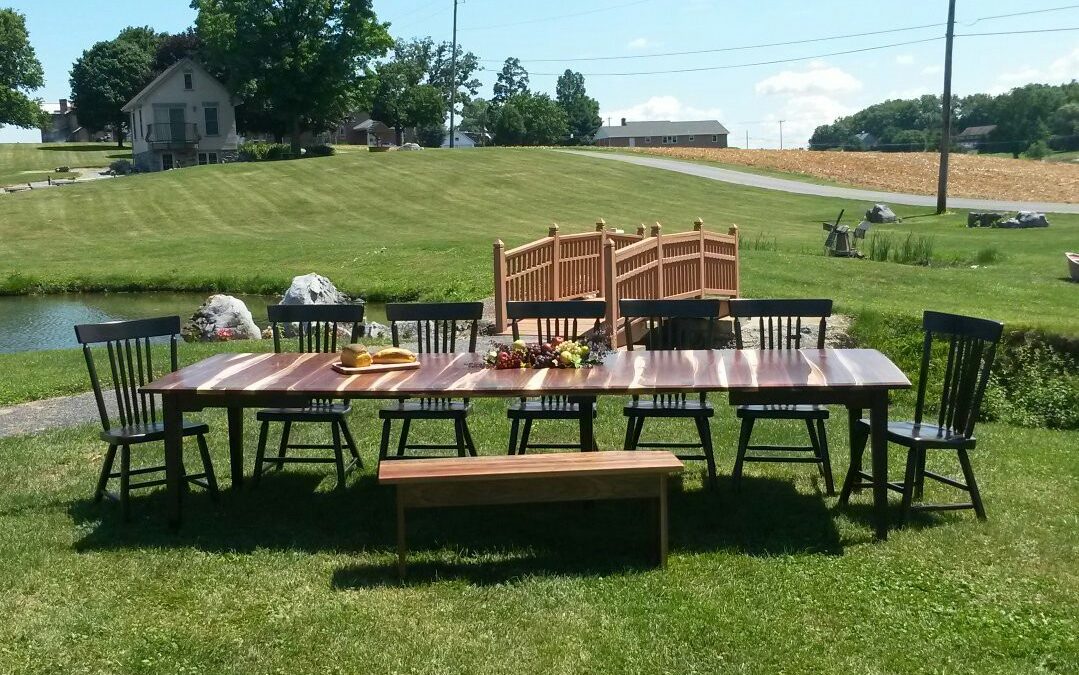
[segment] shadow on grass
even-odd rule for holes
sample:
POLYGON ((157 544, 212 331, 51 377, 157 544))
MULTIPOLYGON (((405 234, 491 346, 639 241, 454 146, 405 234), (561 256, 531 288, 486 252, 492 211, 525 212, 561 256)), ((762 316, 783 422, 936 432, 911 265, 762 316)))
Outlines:
POLYGON ((42 151, 51 152, 100 152, 104 150, 110 150, 118 152, 126 151, 130 152, 132 146, 117 147, 114 142, 110 143, 104 143, 72 144, 39 145, 37 149, 42 151))
MULTIPOLYGON (((380 560, 345 567, 334 573, 333 586, 341 589, 396 584, 396 520, 393 491, 366 474, 354 480, 346 490, 320 490, 319 482, 331 485, 333 479, 313 473, 268 474, 259 487, 223 491, 218 504, 197 487, 185 495, 183 527, 172 533, 164 524, 166 506, 163 490, 132 497, 132 520, 123 522, 118 504, 80 500, 70 504, 69 513, 82 537, 73 545, 76 551, 189 547, 211 552, 249 553, 261 549, 360 554, 380 560)), ((655 504, 641 500, 463 507, 408 512, 409 582, 423 583, 441 579, 463 579, 476 584, 498 583, 535 574, 606 575, 652 569, 656 552, 655 504)), ((782 554, 842 554, 842 547, 832 516, 820 495, 801 494, 786 480, 745 477, 740 494, 734 494, 729 479, 721 479, 717 489, 683 489, 677 480, 670 491, 670 550, 672 555, 722 551, 758 556, 782 554)))

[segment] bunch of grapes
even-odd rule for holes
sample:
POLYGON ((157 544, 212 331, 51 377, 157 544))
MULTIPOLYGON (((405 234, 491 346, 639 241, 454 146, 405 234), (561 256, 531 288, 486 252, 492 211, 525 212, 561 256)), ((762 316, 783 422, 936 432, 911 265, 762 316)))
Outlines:
POLYGON ((499 345, 487 355, 485 362, 497 369, 526 368, 579 368, 592 362, 589 357, 591 351, 589 345, 576 341, 567 341, 561 338, 554 338, 549 342, 528 344, 521 340, 517 340, 511 345, 499 345))

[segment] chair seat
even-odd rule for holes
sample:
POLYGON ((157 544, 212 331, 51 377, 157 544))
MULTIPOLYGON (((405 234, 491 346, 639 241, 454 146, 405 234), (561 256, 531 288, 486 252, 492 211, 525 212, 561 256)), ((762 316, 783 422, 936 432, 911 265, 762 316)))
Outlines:
MULTIPOLYGON (((554 400, 526 400, 511 404, 507 411, 507 417, 512 418, 574 419, 580 417, 579 404, 562 399, 554 400)), ((596 418, 596 406, 592 404, 592 415, 596 418)))
MULTIPOLYGON (((100 436, 102 440, 110 444, 132 444, 159 441, 164 439, 164 425, 161 421, 149 424, 135 425, 124 427, 114 427, 106 431, 101 432, 100 436)), ((184 421, 182 435, 189 436, 209 433, 208 424, 184 421)))
MULTIPOLYGON (((902 445, 910 446, 915 444, 930 448, 942 448, 967 449, 974 448, 976 444, 976 438, 967 438, 962 435, 947 431, 936 425, 926 424, 916 424, 910 421, 889 422, 887 430, 887 437, 889 441, 902 445)), ((870 420, 862 419, 858 423, 867 433, 870 428, 870 420)))
POLYGON ((406 400, 381 408, 379 412, 379 419, 397 419, 409 417, 419 417, 433 419, 451 418, 466 415, 473 409, 471 404, 461 400, 443 399, 423 399, 421 400, 406 400))
POLYGON ((776 404, 778 405, 741 405, 736 407, 736 417, 741 418, 774 419, 829 419, 829 411, 827 407, 815 404, 809 405, 800 404, 796 405, 776 404))
POLYGON ((702 402, 696 397, 683 400, 677 397, 655 399, 640 399, 626 404, 623 409, 625 416, 687 417, 714 417, 714 407, 708 401, 702 402))
POLYGON ((256 417, 258 421, 272 422, 277 421, 302 422, 330 422, 338 420, 351 411, 351 406, 347 403, 330 403, 326 404, 315 404, 300 408, 276 408, 264 409, 257 412, 256 417))

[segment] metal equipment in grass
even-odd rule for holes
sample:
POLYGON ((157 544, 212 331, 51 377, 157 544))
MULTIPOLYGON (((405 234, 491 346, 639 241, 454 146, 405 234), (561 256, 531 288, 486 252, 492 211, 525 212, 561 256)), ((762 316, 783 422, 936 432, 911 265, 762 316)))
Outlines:
MULTIPOLYGON (((477 455, 476 448, 467 424, 467 417, 472 408, 469 399, 433 398, 401 399, 393 405, 382 407, 378 416, 383 420, 379 456, 380 460, 388 458, 390 434, 393 420, 401 420, 402 424, 396 454, 396 458, 405 458, 407 450, 455 450, 460 457, 477 455), (411 421, 419 419, 451 420, 454 426, 455 444, 408 444, 411 421)), ((418 355, 457 352, 459 332, 467 331, 467 353, 476 352, 479 321, 483 312, 483 302, 460 303, 392 303, 386 305, 386 314, 391 326, 393 346, 401 347, 401 325, 414 325, 418 355)))
MULTIPOLYGON (((606 314, 606 302, 599 300, 566 300, 562 301, 522 301, 506 303, 507 315, 511 325, 512 336, 515 341, 521 339, 523 324, 530 328, 534 327, 538 343, 548 342, 555 338, 578 340, 590 331, 599 330, 601 321, 606 314)), ((542 396, 537 399, 522 398, 507 409, 507 416, 511 423, 508 454, 525 454, 529 448, 542 449, 580 449, 580 443, 529 444, 533 422, 540 419, 557 420, 579 420, 581 416, 580 407, 582 403, 573 397, 559 396, 542 396), (518 430, 522 433, 518 442, 518 430), (524 424, 520 430, 522 420, 524 424)), ((592 418, 596 415, 594 399, 588 399, 586 405, 593 405, 592 418)))
POLYGON ((861 258, 865 256, 856 248, 856 240, 860 239, 864 240, 870 225, 868 221, 863 220, 852 232, 849 226, 840 224, 840 222, 846 209, 840 211, 834 223, 822 222, 823 229, 829 233, 825 242, 825 248, 829 256, 861 258))
MULTIPOLYGON (((716 473, 710 423, 715 411, 703 392, 694 397, 687 397, 686 393, 672 394, 656 394, 643 401, 638 394, 622 409, 627 421, 625 450, 635 450, 639 448, 700 448, 700 454, 677 454, 679 460, 706 460, 709 486, 715 487, 716 473), (647 418, 692 418, 699 436, 699 442, 640 442, 644 423, 647 418)), ((627 349, 633 351, 635 323, 645 330, 644 347, 649 350, 712 349, 715 336, 715 329, 721 310, 721 302, 717 299, 688 299, 684 300, 620 300, 620 314, 624 321, 627 349), (703 331, 691 328, 687 324, 694 321, 706 323, 703 331)))
MULTIPOLYGON (((886 487, 902 494, 902 517, 905 522, 913 510, 927 511, 973 509, 979 519, 985 520, 986 514, 968 452, 976 447, 974 429, 998 344, 1002 335, 1003 324, 989 320, 926 310, 923 317, 924 340, 914 420, 910 422, 888 422, 887 441, 909 448, 903 483, 889 482, 886 487), (925 422, 927 388, 934 344, 938 340, 947 343, 947 356, 935 424, 925 422), (926 477, 968 493, 970 502, 934 504, 914 503, 922 498, 924 483, 926 477), (965 482, 926 470, 927 453, 930 449, 956 453, 965 482)), ((851 447, 852 459, 839 499, 845 505, 852 490, 867 486, 873 477, 861 469, 863 456, 870 433, 869 421, 861 420, 852 429, 851 447)))
MULTIPOLYGON (((256 484, 261 480, 264 464, 271 464, 282 470, 285 463, 335 463, 338 489, 344 487, 346 474, 356 467, 362 467, 362 461, 346 420, 351 408, 347 402, 328 399, 315 399, 306 407, 264 409, 257 412, 256 418, 261 424, 254 470, 254 480, 256 484), (322 423, 331 425, 332 444, 289 444, 293 423, 322 423), (275 421, 283 424, 277 457, 265 458, 269 427, 275 421), (333 449, 334 457, 288 456, 288 450, 333 449), (342 435, 352 457, 348 465, 344 463, 342 435)), ((338 338, 343 329, 350 342, 361 337, 364 323, 364 304, 318 305, 279 305, 267 306, 267 312, 271 325, 275 353, 281 353, 283 334, 288 326, 296 329, 296 351, 303 353, 332 353, 338 351, 338 338)))
MULTIPOLYGON (((75 325, 76 340, 81 344, 103 429, 99 437, 108 444, 93 500, 99 501, 106 496, 113 497, 107 490, 109 479, 118 478, 120 483, 118 498, 124 520, 130 516, 129 496, 132 489, 165 485, 164 478, 131 483, 131 476, 165 472, 164 464, 131 469, 131 446, 164 440, 164 427, 159 414, 159 396, 142 392, 140 388, 156 378, 152 353, 152 340, 167 338, 169 346, 168 373, 178 370, 177 342, 180 332, 180 318, 176 316, 96 324, 75 325), (108 358, 109 374, 115 395, 118 425, 112 424, 105 400, 105 392, 97 370, 92 346, 105 346, 108 358), (118 449, 120 454, 120 471, 112 471, 118 449)), ((209 429, 206 424, 183 421, 182 436, 196 436, 203 468, 202 474, 184 474, 185 482, 197 484, 207 489, 216 500, 217 484, 205 436, 209 429)))
MULTIPOLYGON (((825 482, 827 494, 834 495, 834 488, 825 423, 829 416, 829 408, 814 404, 765 404, 741 405, 736 408, 736 415, 741 421, 736 462, 732 476, 735 487, 739 488, 744 462, 783 462, 816 464, 825 482), (750 440, 756 421, 761 419, 804 420, 810 441, 810 446, 751 445, 750 440), (763 451, 774 454, 749 454, 749 451, 763 451)), ((815 348, 823 349, 825 345, 826 323, 832 312, 832 299, 781 299, 741 300, 731 299, 730 303, 730 315, 734 318, 736 347, 743 350, 743 321, 756 318, 759 332, 759 349, 800 349, 802 345, 804 318, 816 319, 817 337, 815 348)))

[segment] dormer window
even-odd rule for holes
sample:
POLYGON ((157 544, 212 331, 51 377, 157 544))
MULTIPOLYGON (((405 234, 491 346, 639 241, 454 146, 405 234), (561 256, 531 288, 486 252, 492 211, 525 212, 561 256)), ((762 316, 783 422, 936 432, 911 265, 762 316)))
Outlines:
POLYGON ((193 90, 193 77, 192 73, 184 73, 184 90, 193 90))

